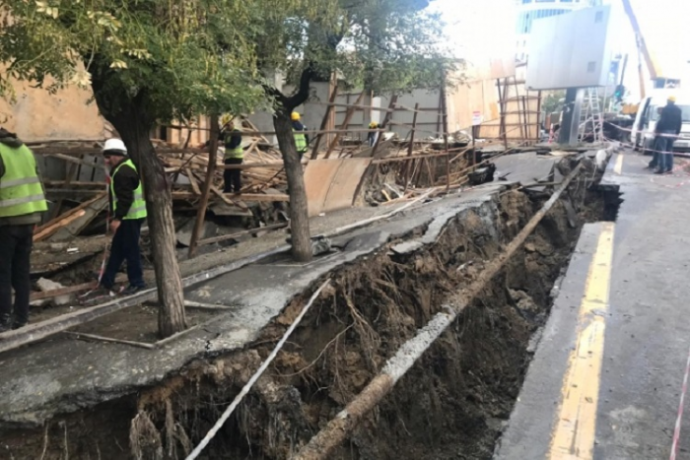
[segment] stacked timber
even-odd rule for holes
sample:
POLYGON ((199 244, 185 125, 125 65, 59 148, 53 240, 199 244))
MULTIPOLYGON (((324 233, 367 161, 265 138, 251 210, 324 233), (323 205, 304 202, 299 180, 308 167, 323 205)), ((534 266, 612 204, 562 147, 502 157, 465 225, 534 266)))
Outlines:
MULTIPOLYGON (((247 120, 243 120, 242 132, 243 130, 244 163, 245 167, 242 171, 243 192, 257 193, 270 188, 285 188, 287 180, 282 165, 282 157, 280 151, 274 147, 265 137, 259 134, 257 129, 247 120)), ((178 186, 188 181, 192 192, 200 196, 209 162, 209 154, 201 150, 194 152, 182 152, 176 153, 168 148, 164 149, 158 148, 159 156, 165 167, 167 172, 182 176, 187 180, 177 181, 178 186)), ((222 189, 224 168, 223 149, 219 148, 214 184, 218 188, 222 189)))

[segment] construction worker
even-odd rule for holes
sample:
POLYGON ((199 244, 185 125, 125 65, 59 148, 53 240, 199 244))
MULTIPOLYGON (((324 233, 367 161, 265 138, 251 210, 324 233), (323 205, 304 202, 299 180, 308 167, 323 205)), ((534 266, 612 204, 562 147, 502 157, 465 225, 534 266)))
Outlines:
POLYGON ((114 138, 106 141, 102 151, 106 165, 110 167, 110 211, 111 215, 110 228, 114 235, 112 240, 109 258, 98 289, 93 293, 94 297, 106 296, 114 297, 118 292, 114 290, 115 278, 123 262, 127 261, 127 273, 129 285, 126 289, 119 291, 122 295, 130 295, 146 288, 143 275, 140 246, 141 227, 147 216, 146 202, 144 198, 143 187, 137 168, 128 155, 126 147, 122 140, 114 138))
POLYGON ((307 152, 309 143, 310 141, 308 135, 301 132, 307 131, 307 127, 303 125, 301 121, 301 115, 297 112, 292 112, 291 117, 293 130, 297 152, 300 160, 302 159, 303 155, 307 152))
MULTIPOLYGON (((368 133, 367 140, 368 144, 371 148, 372 147, 376 144, 377 141, 379 136, 379 132, 377 131, 371 131, 368 133)), ((372 130, 379 129, 379 124, 376 122, 372 121, 369 125, 369 129, 372 130)))
POLYGON ((682 110, 675 104, 676 100, 675 96, 669 96, 667 100, 667 104, 661 111, 659 119, 656 123, 654 149, 656 153, 657 164, 654 164, 654 160, 650 163, 650 167, 656 166, 656 174, 670 173, 673 169, 673 146, 682 128, 683 118, 682 110))
MULTIPOLYGON (((237 125, 228 114, 222 118, 223 127, 221 129, 221 139, 225 146, 224 161, 225 165, 242 165, 244 156, 244 149, 242 145, 242 141, 241 130, 237 128, 237 125)), ((224 193, 241 193, 241 169, 226 169, 224 172, 224 193)))
POLYGON ((30 280, 30 256, 32 248, 34 226, 41 221, 41 214, 48 209, 33 153, 16 135, 0 128, 0 332, 21 328, 28 323, 31 285, 30 280), (12 305, 12 288, 14 288, 14 305, 12 305))

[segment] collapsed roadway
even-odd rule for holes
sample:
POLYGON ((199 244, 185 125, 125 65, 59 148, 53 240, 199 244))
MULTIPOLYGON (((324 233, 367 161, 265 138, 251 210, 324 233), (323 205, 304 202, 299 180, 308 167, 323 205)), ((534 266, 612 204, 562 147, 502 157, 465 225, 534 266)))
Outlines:
MULTIPOLYGON (((420 200, 365 221, 366 226, 342 225, 353 220, 352 210, 336 215, 320 229, 331 236, 332 250, 306 265, 293 263, 283 256, 282 247, 188 279, 185 297, 191 305, 212 310, 209 320, 173 341, 146 347, 134 340, 115 342, 74 340, 74 335, 48 333, 45 339, 20 348, 7 345, 2 356, 0 427, 7 458, 56 458, 68 451, 70 458, 185 458, 248 382, 256 382, 200 458, 490 458, 514 406, 534 351, 540 354, 549 332, 539 333, 546 324, 554 297, 558 307, 564 274, 584 223, 605 220, 618 206, 617 183, 599 190, 597 169, 592 154, 508 156, 496 166, 509 180, 472 188, 427 202, 420 200), (283 346, 260 379, 250 379, 279 342, 283 346), (281 340, 291 324, 297 327, 286 342, 281 340), (335 417, 346 405, 348 417, 335 417), (323 288, 308 301, 318 286, 323 288)), ((512 421, 498 455, 517 459, 510 452, 512 421)), ((583 262, 577 253, 568 274, 583 262)), ((584 238, 593 233, 586 224, 584 238)))

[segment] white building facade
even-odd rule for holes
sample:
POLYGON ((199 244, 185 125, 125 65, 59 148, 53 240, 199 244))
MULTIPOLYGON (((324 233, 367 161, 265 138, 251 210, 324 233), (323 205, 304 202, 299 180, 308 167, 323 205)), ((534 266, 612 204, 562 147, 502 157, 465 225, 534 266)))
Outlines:
POLYGON ((515 0, 517 17, 516 29, 517 43, 517 60, 520 62, 525 62, 527 58, 528 43, 534 21, 540 19, 560 15, 582 8, 598 6, 605 2, 602 0, 515 0))

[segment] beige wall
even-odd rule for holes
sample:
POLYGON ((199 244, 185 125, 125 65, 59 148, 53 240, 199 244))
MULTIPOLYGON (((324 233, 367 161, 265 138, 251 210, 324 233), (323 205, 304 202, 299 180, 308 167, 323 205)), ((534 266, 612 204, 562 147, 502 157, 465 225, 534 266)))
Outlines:
POLYGON ((29 83, 17 82, 14 86, 16 93, 16 100, 13 104, 0 98, 0 125, 9 131, 16 132, 24 141, 63 140, 81 139, 88 140, 99 140, 104 138, 104 121, 99 115, 95 102, 89 102, 92 96, 92 92, 72 87, 67 88, 52 95, 43 89, 30 88, 29 83))

